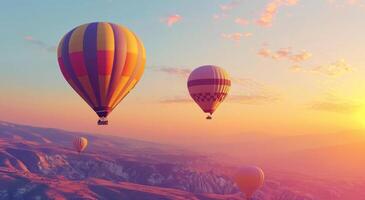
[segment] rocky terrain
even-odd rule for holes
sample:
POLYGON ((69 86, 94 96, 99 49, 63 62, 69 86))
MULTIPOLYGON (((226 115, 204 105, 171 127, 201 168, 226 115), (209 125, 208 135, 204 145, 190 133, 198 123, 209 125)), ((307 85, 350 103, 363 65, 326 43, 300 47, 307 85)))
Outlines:
MULTIPOLYGON (((123 138, 70 132, 62 130, 34 127, 1 122, 0 127, 0 199, 124 199, 147 200, 182 199, 200 199, 204 200, 225 199, 243 199, 231 178, 234 166, 226 166, 215 159, 211 157, 171 146, 123 138), (89 140, 89 146, 86 151, 80 154, 71 147, 74 136, 86 136, 89 140)), ((330 182, 305 175, 285 173, 273 170, 267 170, 267 180, 263 188, 255 194, 254 200, 335 200, 344 198, 358 200, 365 199, 364 188, 365 182, 348 181, 344 182, 330 182)))

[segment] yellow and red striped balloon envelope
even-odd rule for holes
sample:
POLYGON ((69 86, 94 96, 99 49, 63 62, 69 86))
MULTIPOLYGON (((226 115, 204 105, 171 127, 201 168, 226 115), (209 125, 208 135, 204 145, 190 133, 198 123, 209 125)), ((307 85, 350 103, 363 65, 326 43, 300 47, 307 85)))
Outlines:
POLYGON ((73 144, 74 147, 76 151, 80 153, 85 150, 88 144, 88 140, 84 137, 78 137, 74 139, 73 144))
POLYGON ((106 118, 110 113, 119 103, 134 87, 143 75, 146 58, 145 50, 143 45, 139 38, 132 32, 123 26, 116 24, 104 22, 96 22, 82 25, 75 28, 66 34, 61 40, 58 47, 58 62, 64 77, 70 85, 86 102, 97 114, 100 117, 99 124, 107 124, 106 118))
POLYGON ((231 85, 231 81, 228 75, 224 69, 220 67, 212 65, 206 65, 197 68, 191 72, 190 76, 189 76, 187 84, 190 95, 193 99, 200 107, 204 112, 211 114, 206 118, 211 120, 211 116, 220 104, 225 99, 228 94, 231 85))

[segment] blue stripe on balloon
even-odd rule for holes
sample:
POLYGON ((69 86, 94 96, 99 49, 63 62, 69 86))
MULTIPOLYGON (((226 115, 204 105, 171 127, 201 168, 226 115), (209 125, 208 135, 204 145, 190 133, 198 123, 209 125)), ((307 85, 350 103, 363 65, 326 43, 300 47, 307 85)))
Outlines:
POLYGON ((98 23, 96 22, 94 23, 90 23, 87 27, 85 31, 83 45, 83 51, 84 59, 89 79, 95 95, 97 104, 94 109, 95 111, 99 111, 96 108, 101 106, 101 101, 99 84, 98 75, 97 54, 97 33, 98 23))

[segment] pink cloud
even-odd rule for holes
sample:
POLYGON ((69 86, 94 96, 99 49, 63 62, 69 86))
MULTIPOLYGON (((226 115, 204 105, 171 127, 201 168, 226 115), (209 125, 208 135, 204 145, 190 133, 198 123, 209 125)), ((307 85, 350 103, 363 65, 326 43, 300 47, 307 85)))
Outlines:
POLYGON ((181 16, 178 14, 173 14, 175 15, 171 15, 164 19, 162 21, 168 25, 170 27, 179 22, 182 20, 182 16, 181 16))
POLYGON ((289 58, 291 54, 291 52, 290 48, 282 48, 278 50, 277 50, 275 54, 273 54, 274 58, 282 59, 285 58, 289 58))
POLYGON ((295 54, 291 56, 291 60, 294 62, 300 62, 304 61, 308 59, 312 56, 312 54, 306 51, 303 51, 297 54, 295 54))
POLYGON ((233 9, 237 7, 238 6, 239 6, 240 1, 231 1, 231 2, 224 4, 219 5, 221 11, 225 12, 233 9))
POLYGON ((184 68, 174 67, 163 67, 157 70, 168 74, 171 75, 180 76, 178 77, 186 78, 188 77, 192 70, 184 68))
POLYGON ((229 40, 236 41, 236 42, 240 41, 243 37, 250 37, 254 34, 250 32, 241 33, 239 32, 235 32, 233 33, 225 33, 221 34, 222 38, 229 40))
POLYGON ((241 2, 241 0, 233 0, 225 4, 221 4, 219 5, 220 13, 215 14, 213 15, 213 19, 216 20, 224 19, 228 17, 228 15, 227 13, 232 10, 239 6, 241 2))
POLYGON ((358 1, 360 0, 347 0, 347 2, 346 0, 347 4, 354 5, 360 2, 358 1))
POLYGON ((260 18, 257 20, 257 24, 264 27, 270 27, 272 24, 275 17, 277 13, 279 8, 283 6, 291 6, 295 5, 300 1, 298 0, 271 0, 266 6, 262 13, 261 14, 260 18))
POLYGON ((234 22, 237 24, 244 26, 244 25, 248 25, 249 24, 249 20, 242 18, 236 18, 234 22))
POLYGON ((214 20, 219 20, 227 18, 229 16, 225 13, 222 13, 218 14, 214 14, 213 17, 214 20))
POLYGON ((244 37, 249 37, 253 36, 253 33, 249 32, 246 32, 244 33, 243 34, 244 37))
POLYGON ((244 35, 244 34, 237 32, 228 34, 223 33, 222 36, 223 38, 234 41, 240 41, 241 39, 244 35))
POLYGON ((266 48, 261 48, 258 53, 258 55, 259 55, 266 58, 271 58, 272 57, 272 53, 271 50, 270 50, 266 48))
POLYGON ((299 62, 301 62, 307 60, 312 57, 312 54, 309 52, 304 50, 300 52, 295 53, 290 49, 292 48, 282 48, 276 51, 273 51, 269 49, 266 47, 262 47, 258 52, 257 54, 262 57, 267 58, 269 58, 277 60, 287 60, 298 63, 299 62))

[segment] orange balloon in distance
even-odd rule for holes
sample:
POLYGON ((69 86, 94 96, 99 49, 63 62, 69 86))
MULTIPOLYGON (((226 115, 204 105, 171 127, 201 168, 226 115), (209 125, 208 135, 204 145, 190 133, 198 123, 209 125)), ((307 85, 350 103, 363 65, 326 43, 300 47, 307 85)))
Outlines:
POLYGON ((120 25, 106 22, 96 22, 82 25, 75 28, 66 34, 61 40, 58 47, 58 62, 62 73, 64 77, 69 84, 84 100, 96 113, 100 118, 98 122, 99 125, 108 125, 107 117, 112 111, 135 86, 141 78, 143 74, 146 60, 145 50, 143 44, 137 36, 128 29, 120 25))
POLYGON ((86 148, 88 144, 88 140, 84 137, 78 137, 74 139, 73 144, 74 147, 77 152, 79 153, 83 152, 86 148))
POLYGON ((207 119, 211 119, 211 116, 215 111, 218 107, 224 100, 228 94, 231 85, 231 81, 226 71, 222 68, 217 66, 211 65, 206 65, 197 68, 190 73, 188 80, 187 85, 190 95, 203 111, 204 112, 209 114, 207 119))
POLYGON ((259 189, 264 183, 264 172, 259 167, 253 166, 247 166, 240 168, 236 174, 235 173, 234 179, 236 183, 239 188, 246 196, 248 200, 251 198, 255 191, 259 189))

